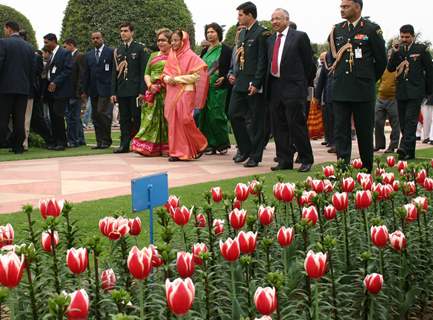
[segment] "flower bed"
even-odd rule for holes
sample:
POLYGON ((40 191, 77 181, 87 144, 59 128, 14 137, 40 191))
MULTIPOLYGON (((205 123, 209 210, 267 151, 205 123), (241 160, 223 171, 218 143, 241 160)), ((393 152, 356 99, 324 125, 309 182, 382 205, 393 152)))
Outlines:
POLYGON ((172 319, 179 317, 194 319, 406 319, 419 317, 430 310, 433 290, 432 244, 429 236, 432 230, 431 207, 433 184, 431 163, 412 164, 397 162, 390 156, 384 164, 378 160, 374 174, 361 172, 362 163, 357 159, 349 169, 341 165, 324 167, 322 174, 294 184, 282 180, 271 187, 259 178, 246 184, 238 183, 232 193, 217 187, 203 194, 203 202, 185 205, 175 196, 170 197, 165 207, 156 211, 159 232, 157 244, 138 248, 136 237, 142 232, 141 218, 130 219, 120 216, 102 218, 99 223, 100 235, 81 234, 73 218, 72 205, 54 199, 41 201, 39 210, 44 221, 42 230, 37 230, 31 214, 33 208, 27 206, 24 210, 28 218, 26 241, 13 245, 14 231, 10 224, 0 227, 0 241, 2 248, 0 259, 0 310, 14 319, 172 319), (267 197, 263 191, 272 187, 273 197, 267 197))

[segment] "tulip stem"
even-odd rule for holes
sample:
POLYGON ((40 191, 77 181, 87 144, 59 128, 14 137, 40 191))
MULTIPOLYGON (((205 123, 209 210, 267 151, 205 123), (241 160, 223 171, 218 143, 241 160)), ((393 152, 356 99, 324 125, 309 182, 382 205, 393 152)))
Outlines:
POLYGON ((369 229, 367 215, 366 209, 363 209, 362 211, 364 223, 364 225, 366 237, 367 248, 370 248, 370 240, 369 229))
POLYGON ((54 225, 51 225, 50 232, 51 247, 53 260, 53 269, 55 284, 56 293, 59 294, 60 294, 61 289, 60 286, 57 261, 56 248, 55 240, 54 235, 55 234, 54 225))
MULTIPOLYGON (((39 319, 38 318, 37 313, 37 308, 36 301, 33 284, 31 272, 30 268, 30 264, 29 264, 26 269, 28 281, 29 289, 29 293, 31 302, 32 314, 32 318, 35 320, 39 319)), ((1 316, 0 318, 1 320, 1 316)))
POLYGON ((280 303, 277 301, 280 301, 279 296, 279 289, 276 289, 277 306, 276 310, 277 316, 277 320, 281 320, 281 318, 280 303))
POLYGON ((346 209, 343 213, 344 232, 345 248, 346 271, 350 270, 350 254, 349 249, 348 232, 347 215, 348 213, 346 209))
POLYGON ((334 271, 332 256, 332 255, 331 251, 328 251, 328 258, 330 271, 331 277, 332 298, 333 300, 333 311, 334 319, 338 319, 337 297, 335 282, 334 271))
POLYGON ((379 249, 380 266, 380 273, 381 273, 383 277, 385 277, 384 268, 384 249, 379 249))
POLYGON ((395 200, 391 199, 391 207, 393 219, 393 230, 397 230, 397 225, 395 213, 395 206, 394 201, 395 200))
POLYGON ((145 318, 145 308, 144 304, 146 285, 146 280, 141 280, 143 281, 139 281, 140 283, 140 320, 144 320, 145 318))
POLYGON ((204 285, 205 291, 206 311, 206 319, 208 320, 211 318, 210 299, 209 281, 208 276, 208 264, 207 260, 209 259, 205 259, 203 260, 204 274, 204 285))
POLYGON ((293 226, 297 225, 296 224, 296 220, 294 212, 293 202, 290 202, 291 213, 292 217, 293 226))
POLYGON ((72 208, 72 206, 68 203, 65 204, 63 211, 63 216, 65 217, 66 221, 66 239, 67 249, 69 249, 73 247, 74 245, 74 241, 73 237, 72 228, 70 221, 70 215, 69 215, 72 208))
POLYGON ((125 282, 125 288, 127 288, 127 291, 131 286, 131 280, 129 275, 129 271, 127 263, 128 255, 128 246, 125 237, 121 237, 119 241, 121 242, 121 250, 123 266, 124 270, 125 282))
POLYGON ((238 311, 239 307, 239 303, 237 300, 236 288, 235 269, 235 262, 231 262, 230 264, 231 274, 232 294, 232 320, 239 320, 239 315, 238 311))
POLYGON ((283 248, 283 259, 284 273, 284 277, 287 282, 288 274, 288 260, 287 262, 288 258, 287 256, 288 254, 288 248, 283 248))
POLYGON ((95 290, 95 302, 94 300, 95 319, 101 319, 100 314, 99 308, 100 294, 99 279, 98 260, 98 256, 96 251, 94 249, 93 252, 94 262, 95 290))
POLYGON ((210 261, 213 262, 214 260, 214 243, 212 225, 213 227, 213 219, 212 210, 210 207, 206 209, 207 219, 208 219, 207 223, 208 227, 209 247, 209 249, 211 257, 210 261))
POLYGON ((314 310, 313 319, 316 320, 320 320, 320 315, 319 298, 319 280, 317 280, 315 286, 315 292, 314 296, 315 296, 314 310))
POLYGON ((184 240, 185 252, 188 252, 187 238, 186 233, 184 226, 182 226, 183 240, 184 240))
POLYGON ((246 285, 247 289, 246 291, 247 295, 248 307, 248 315, 251 320, 253 317, 251 302, 250 291, 250 264, 246 264, 245 267, 245 271, 246 285))

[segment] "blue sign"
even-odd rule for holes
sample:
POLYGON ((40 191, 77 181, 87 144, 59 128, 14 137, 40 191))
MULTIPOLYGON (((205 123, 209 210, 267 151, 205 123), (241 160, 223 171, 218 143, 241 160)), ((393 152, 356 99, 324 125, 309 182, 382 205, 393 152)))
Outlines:
POLYGON ((164 205, 168 199, 168 177, 167 172, 139 178, 131 180, 132 208, 133 212, 137 212, 149 210, 150 239, 150 243, 154 244, 153 233, 153 208, 159 206, 164 205))

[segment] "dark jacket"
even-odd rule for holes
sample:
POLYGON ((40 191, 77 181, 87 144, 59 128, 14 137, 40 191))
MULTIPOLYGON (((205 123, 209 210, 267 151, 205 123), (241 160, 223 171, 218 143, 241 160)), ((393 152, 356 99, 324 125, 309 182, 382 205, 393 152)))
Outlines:
POLYGON ((283 99, 306 99, 308 92, 308 84, 313 66, 313 55, 310 41, 308 35, 303 32, 289 29, 286 36, 280 64, 280 77, 278 82, 272 81, 273 77, 271 74, 272 59, 274 47, 276 39, 276 33, 267 39, 267 45, 267 88, 267 95, 269 99, 271 95, 278 94, 283 99))
POLYGON ((321 70, 320 72, 318 81, 315 90, 315 98, 320 101, 324 104, 332 103, 332 74, 329 69, 329 68, 332 63, 332 56, 329 51, 326 56, 326 64, 321 66, 321 70))
POLYGON ((409 67, 407 75, 403 71, 397 78, 397 87, 396 98, 400 100, 413 99, 424 99, 426 95, 429 95, 433 93, 433 69, 432 58, 426 46, 418 43, 413 43, 407 52, 403 46, 401 46, 398 52, 393 53, 388 64, 388 70, 391 72, 395 71, 400 64, 405 60, 409 61, 409 67))
MULTIPOLYGON (((224 44, 222 44, 221 54, 218 61, 218 65, 216 66, 218 71, 218 76, 219 78, 223 77, 224 79, 223 83, 222 84, 219 88, 227 88, 229 85, 227 78, 230 68, 232 56, 232 48, 231 48, 224 44)), ((201 51, 200 57, 202 58, 206 53, 208 49, 209 48, 206 48, 201 51)), ((209 71, 212 67, 213 66, 209 66, 209 71)))
POLYGON ((86 53, 84 61, 84 71, 82 79, 82 86, 84 93, 91 97, 107 97, 111 96, 112 77, 113 67, 113 54, 114 50, 108 46, 104 45, 102 52, 100 54, 99 62, 97 62, 95 49, 92 49, 86 53))
POLYGON ((71 53, 61 47, 59 47, 55 55, 49 63, 48 72, 50 74, 50 78, 48 84, 52 82, 56 83, 56 89, 52 96, 55 98, 69 98, 74 97, 72 82, 71 78, 73 62, 71 53))
POLYGON ((74 94, 74 98, 78 98, 80 97, 82 92, 81 83, 81 79, 84 67, 84 55, 82 54, 77 50, 72 56, 73 63, 72 68, 71 78, 73 94, 74 94))
POLYGON ((29 95, 32 89, 33 77, 34 55, 32 47, 18 35, 13 35, 8 38, 0 39, 0 94, 14 94, 29 95))

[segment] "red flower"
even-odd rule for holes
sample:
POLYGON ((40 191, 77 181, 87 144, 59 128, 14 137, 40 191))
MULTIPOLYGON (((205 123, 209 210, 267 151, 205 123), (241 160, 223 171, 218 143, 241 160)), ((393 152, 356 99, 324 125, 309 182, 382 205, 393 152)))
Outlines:
POLYGON ((164 263, 164 261, 160 255, 157 249, 158 248, 151 244, 149 247, 152 251, 152 267, 157 268, 163 265, 164 263))
POLYGON ((351 177, 347 177, 349 178, 343 178, 342 183, 342 191, 345 192, 349 193, 353 192, 353 191, 355 187, 355 182, 353 178, 351 177))
POLYGON ((72 273, 77 274, 83 273, 87 268, 88 264, 88 253, 86 248, 82 248, 74 249, 76 248, 72 248, 67 251, 66 262, 68 267, 72 273))
POLYGON ((302 219, 312 223, 314 226, 317 222, 318 218, 318 214, 317 210, 315 206, 309 206, 311 207, 303 208, 302 211, 302 219))
POLYGON ((53 236, 51 230, 46 231, 48 232, 42 232, 41 237, 41 239, 42 249, 47 252, 51 252, 52 250, 52 238, 54 238, 54 242, 54 245, 57 246, 59 242, 59 236, 57 231, 54 232, 54 237, 53 236))
POLYGON ((144 248, 141 250, 134 246, 130 251, 128 256, 127 263, 128 268, 130 272, 133 277, 139 280, 143 280, 147 278, 150 273, 152 269, 152 248, 144 248))
POLYGON ((373 184, 372 179, 368 178, 362 178, 360 183, 363 190, 372 190, 373 184))
POLYGON ((271 224, 272 222, 273 221, 275 208, 273 207, 268 207, 260 206, 258 210, 258 218, 261 224, 265 226, 267 226, 271 224))
POLYGON ((387 163, 390 168, 391 168, 395 166, 395 161, 396 161, 394 156, 388 156, 387 159, 387 163))
POLYGON ((258 232, 254 233, 250 231, 248 232, 240 231, 237 238, 238 238, 239 245, 241 253, 246 254, 253 254, 256 248, 256 243, 257 233, 258 232))
POLYGON ((416 192, 416 186, 415 182, 411 181, 407 182, 404 182, 402 188, 402 190, 404 194, 409 196, 415 194, 416 192))
POLYGON ((195 286, 190 278, 182 279, 178 278, 171 282, 168 278, 165 283, 167 304, 172 313, 178 316, 185 315, 189 311, 193 304, 195 296, 195 286))
POLYGON ((52 199, 42 200, 39 201, 39 209, 43 219, 47 219, 48 216, 59 217, 63 209, 64 204, 64 200, 57 200, 53 198, 52 199))
POLYGON ((294 238, 295 233, 293 228, 287 228, 284 226, 282 226, 279 230, 277 234, 277 239, 281 247, 285 248, 286 247, 290 246, 294 238))
POLYGON ((353 168, 358 170, 361 169, 362 169, 363 165, 363 164, 361 160, 362 159, 354 159, 352 162, 352 166, 353 168))
POLYGON ((420 212, 427 212, 428 208, 428 201, 426 197, 421 196, 412 200, 413 202, 416 206, 418 208, 422 211, 420 212))
POLYGON ((364 280, 364 286, 371 294, 375 294, 379 293, 382 287, 383 283, 383 276, 380 274, 374 273, 366 276, 364 280))
POLYGON ((102 289, 106 291, 110 291, 114 289, 116 285, 116 276, 113 270, 114 269, 106 269, 108 270, 104 270, 101 275, 101 285, 102 289))
POLYGON ((401 171, 406 169, 407 167, 407 162, 405 161, 398 161, 397 166, 398 171, 401 171))
POLYGON ((392 186, 394 191, 397 192, 399 191, 400 183, 399 181, 394 181, 392 186))
POLYGON ((219 243, 221 255, 222 255, 224 259, 230 262, 234 262, 235 261, 239 258, 240 254, 240 247, 239 242, 237 238, 234 239, 228 238, 224 243, 221 239, 219 243))
POLYGON ((249 182, 248 186, 249 190, 249 193, 253 195, 257 195, 259 192, 261 188, 261 183, 259 181, 255 180, 249 182))
POLYGON ((318 194, 314 191, 304 191, 298 201, 298 202, 300 206, 311 205, 313 204, 313 200, 317 195, 318 194))
POLYGON ((273 187, 273 193, 276 200, 281 201, 283 200, 281 194, 281 188, 282 184, 281 182, 277 182, 273 187))
POLYGON ((290 183, 282 183, 281 186, 280 190, 281 198, 282 201, 288 203, 292 201, 294 197, 295 193, 295 185, 290 183))
POLYGON ((14 240, 14 230, 11 224, 8 223, 6 226, 0 226, 0 248, 1 248, 8 245, 12 245, 14 240))
POLYGON ((175 208, 171 207, 170 209, 170 213, 174 222, 178 225, 180 226, 184 226, 185 225, 189 222, 193 208, 190 210, 184 206, 181 207, 183 208, 175 208))
POLYGON ((386 172, 384 168, 378 168, 380 167, 376 168, 376 172, 375 173, 377 177, 381 177, 385 172, 386 174, 386 172))
POLYGON ((334 185, 336 184, 331 183, 331 181, 327 179, 325 179, 323 180, 324 184, 324 191, 325 193, 329 193, 334 191, 334 185))
POLYGON ((6 253, 1 255, 0 256, 0 284, 8 288, 15 288, 20 283, 25 266, 25 260, 24 255, 18 256, 14 251, 10 251, 6 253))
POLYGON ((224 220, 220 219, 214 219, 213 223, 214 233, 216 236, 221 235, 224 231, 224 220))
POLYGON ((327 267, 327 254, 323 254, 322 252, 314 253, 311 249, 307 254, 306 258, 304 262, 304 268, 308 276, 309 277, 313 279, 319 279, 325 275, 327 267))
POLYGON ((372 183, 373 182, 373 178, 372 178, 371 174, 363 173, 364 172, 359 172, 357 175, 357 179, 358 183, 361 183, 362 179, 370 179, 372 183))
POLYGON ((85 290, 83 289, 79 289, 81 290, 74 291, 71 295, 71 300, 66 312, 68 320, 84 320, 88 318, 89 308, 89 298, 85 290))
POLYGON ((263 287, 258 287, 254 295, 254 302, 257 310, 260 314, 265 315, 270 315, 276 311, 277 307, 277 303, 278 305, 277 298, 276 290, 273 286, 272 288, 268 287, 262 288, 263 287))
POLYGON ((129 219, 128 224, 130 231, 129 229, 129 234, 132 236, 138 236, 141 232, 142 228, 142 224, 140 219, 141 218, 137 217, 133 219, 129 219))
POLYGON ((389 238, 391 246, 395 251, 399 251, 399 252, 403 251, 406 247, 407 245, 407 241, 404 234, 399 230, 397 230, 389 235, 389 238))
POLYGON ((221 202, 223 198, 222 189, 219 187, 214 187, 212 188, 211 189, 212 197, 214 202, 217 203, 221 202))
POLYGON ((174 195, 170 195, 168 199, 166 204, 164 205, 168 212, 169 211, 171 207, 176 208, 180 206, 180 198, 174 195))
POLYGON ((229 219, 230 223, 233 228, 233 229, 238 230, 242 228, 245 224, 246 220, 246 216, 247 212, 244 210, 234 209, 233 211, 229 213, 229 219))
POLYGON ((244 202, 248 197, 249 193, 249 188, 246 184, 240 183, 238 183, 235 188, 235 193, 236 199, 240 201, 240 202, 244 202))
POLYGON ((373 244, 379 248, 384 248, 387 244, 389 237, 388 231, 386 226, 382 225, 383 226, 372 226, 371 229, 371 239, 373 244))
POLYGON ((348 194, 344 192, 342 193, 338 193, 337 191, 332 197, 332 203, 334 207, 335 207, 337 211, 344 211, 348 209, 348 194))
POLYGON ((117 218, 118 219, 111 217, 105 217, 99 221, 99 228, 102 234, 107 237, 111 240, 117 240, 125 236, 129 233, 130 229, 129 226, 129 220, 125 218, 121 217, 117 218))
POLYGON ((433 179, 430 178, 426 178, 424 181, 424 187, 426 191, 431 191, 429 192, 433 191, 433 179))
POLYGON ((323 214, 326 220, 332 220, 336 218, 337 211, 333 205, 327 205, 329 206, 325 206, 324 209, 323 214))
POLYGON ((232 209, 241 209, 242 203, 236 198, 234 198, 232 205, 232 209))
POLYGON ((423 185, 425 180, 427 176, 427 173, 425 169, 421 169, 421 170, 417 172, 416 178, 416 182, 421 185, 423 185))
POLYGON ((412 202, 411 204, 407 204, 403 206, 406 212, 406 221, 411 222, 413 222, 417 220, 418 218, 418 211, 416 205, 415 206, 412 202))
POLYGON ((202 265, 203 261, 201 257, 200 256, 201 254, 209 252, 208 251, 208 249, 205 243, 197 243, 193 245, 192 252, 194 256, 194 260, 195 264, 200 265, 202 265))
POLYGON ((180 277, 184 278, 188 278, 192 276, 195 270, 195 267, 194 258, 193 254, 181 251, 177 253, 177 258, 176 265, 178 273, 179 273, 180 277))
POLYGON ((368 191, 358 191, 356 192, 355 201, 355 205, 357 209, 365 209, 369 208, 372 203, 372 194, 370 190, 366 190, 368 191))
POLYGON ((316 180, 312 180, 310 185, 313 190, 318 193, 320 193, 324 192, 325 186, 324 181, 315 179, 316 180))
POLYGON ((383 173, 381 177, 382 179, 382 183, 387 184, 388 184, 392 185, 395 179, 394 173, 383 173))
POLYGON ((331 165, 323 167, 323 172, 324 174, 327 178, 334 177, 335 173, 335 171, 333 165, 331 165))
POLYGON ((205 216, 201 213, 199 214, 197 214, 196 219, 196 227, 201 228, 207 227, 206 226, 206 220, 205 216))

